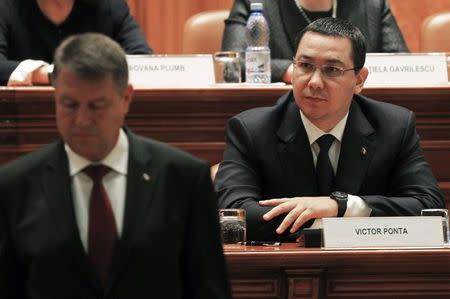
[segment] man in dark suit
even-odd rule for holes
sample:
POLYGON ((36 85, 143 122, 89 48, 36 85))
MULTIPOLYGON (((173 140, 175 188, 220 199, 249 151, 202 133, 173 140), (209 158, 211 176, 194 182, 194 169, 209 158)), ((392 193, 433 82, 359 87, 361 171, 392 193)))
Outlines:
POLYGON ((298 230, 306 223, 324 217, 419 215, 422 208, 444 208, 443 197, 420 148, 419 138, 416 132, 414 113, 404 108, 372 100, 359 95, 369 72, 364 66, 366 50, 365 40, 359 29, 346 21, 332 18, 323 18, 312 23, 301 33, 294 61, 293 90, 279 99, 275 106, 255 109, 244 112, 232 118, 227 125, 227 145, 215 181, 220 207, 225 208, 244 208, 247 212, 247 238, 260 240, 281 239, 294 240, 298 230))
POLYGON ((128 83, 128 70, 124 52, 117 43, 103 35, 90 33, 70 37, 56 50, 54 71, 52 78, 55 89, 56 121, 62 140, 8 164, 0 168, 0 299, 43 298, 49 299, 72 298, 230 298, 230 291, 220 239, 217 208, 208 165, 185 153, 160 143, 137 136, 122 127, 131 102, 132 88, 128 83))

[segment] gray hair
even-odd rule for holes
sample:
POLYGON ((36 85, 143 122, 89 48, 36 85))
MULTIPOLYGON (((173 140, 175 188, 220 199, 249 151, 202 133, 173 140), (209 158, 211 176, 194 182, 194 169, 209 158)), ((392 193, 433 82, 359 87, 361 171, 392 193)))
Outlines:
POLYGON ((124 51, 119 44, 103 34, 95 33, 84 33, 71 36, 64 40, 58 47, 55 52, 53 64, 54 64, 54 69, 51 75, 51 82, 54 87, 57 82, 59 73, 63 70, 67 70, 73 73, 80 78, 91 80, 101 79, 110 74, 117 90, 120 94, 128 87, 128 67, 124 51))

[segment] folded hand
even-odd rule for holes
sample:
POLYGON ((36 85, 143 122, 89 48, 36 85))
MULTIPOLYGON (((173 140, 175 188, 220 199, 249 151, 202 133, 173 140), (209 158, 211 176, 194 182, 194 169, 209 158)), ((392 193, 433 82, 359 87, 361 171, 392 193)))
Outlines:
POLYGON ((268 212, 263 217, 264 220, 268 221, 282 214, 287 213, 287 215, 279 226, 276 231, 278 234, 282 234, 290 227, 290 232, 293 233, 297 231, 301 226, 309 220, 312 219, 337 216, 338 210, 337 202, 329 197, 296 197, 294 198, 282 198, 258 201, 261 206, 271 206, 275 207, 268 212))

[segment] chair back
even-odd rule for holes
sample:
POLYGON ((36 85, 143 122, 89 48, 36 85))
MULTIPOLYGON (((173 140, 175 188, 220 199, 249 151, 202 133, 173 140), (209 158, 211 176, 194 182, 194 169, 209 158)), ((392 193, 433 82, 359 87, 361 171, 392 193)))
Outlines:
POLYGON ((423 21, 421 30, 420 49, 421 52, 450 52, 450 11, 435 14, 428 17, 423 21))
POLYGON ((214 11, 205 11, 192 16, 187 20, 184 26, 184 29, 182 45, 182 52, 185 54, 212 54, 221 50, 222 37, 225 25, 224 20, 229 16, 229 10, 218 10, 214 11))

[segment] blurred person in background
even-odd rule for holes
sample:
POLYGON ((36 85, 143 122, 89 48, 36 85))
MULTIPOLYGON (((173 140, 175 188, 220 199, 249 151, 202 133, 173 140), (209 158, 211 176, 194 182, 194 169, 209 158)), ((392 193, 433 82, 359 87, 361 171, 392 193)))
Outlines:
POLYGON ((149 46, 139 26, 130 14, 128 6, 125 0, 0 0, 0 85, 4 86, 31 85, 49 85, 49 79, 48 75, 52 68, 49 64, 53 59, 53 53, 62 40, 71 35, 86 32, 97 32, 109 36, 120 44, 127 54, 152 54, 152 50, 149 46))
MULTIPOLYGON (((272 82, 281 82, 291 83, 293 70, 292 59, 295 54, 297 35, 310 23, 320 18, 327 17, 335 17, 348 20, 361 30, 367 41, 367 52, 409 52, 394 16, 389 7, 387 0, 264 0, 260 0, 263 4, 263 13, 269 25, 270 35, 269 47, 271 51, 271 66, 272 82)), ((246 24, 250 14, 250 2, 259 0, 235 0, 229 16, 225 21, 225 29, 222 44, 222 50, 240 52, 242 57, 247 46, 246 37, 246 24)))

